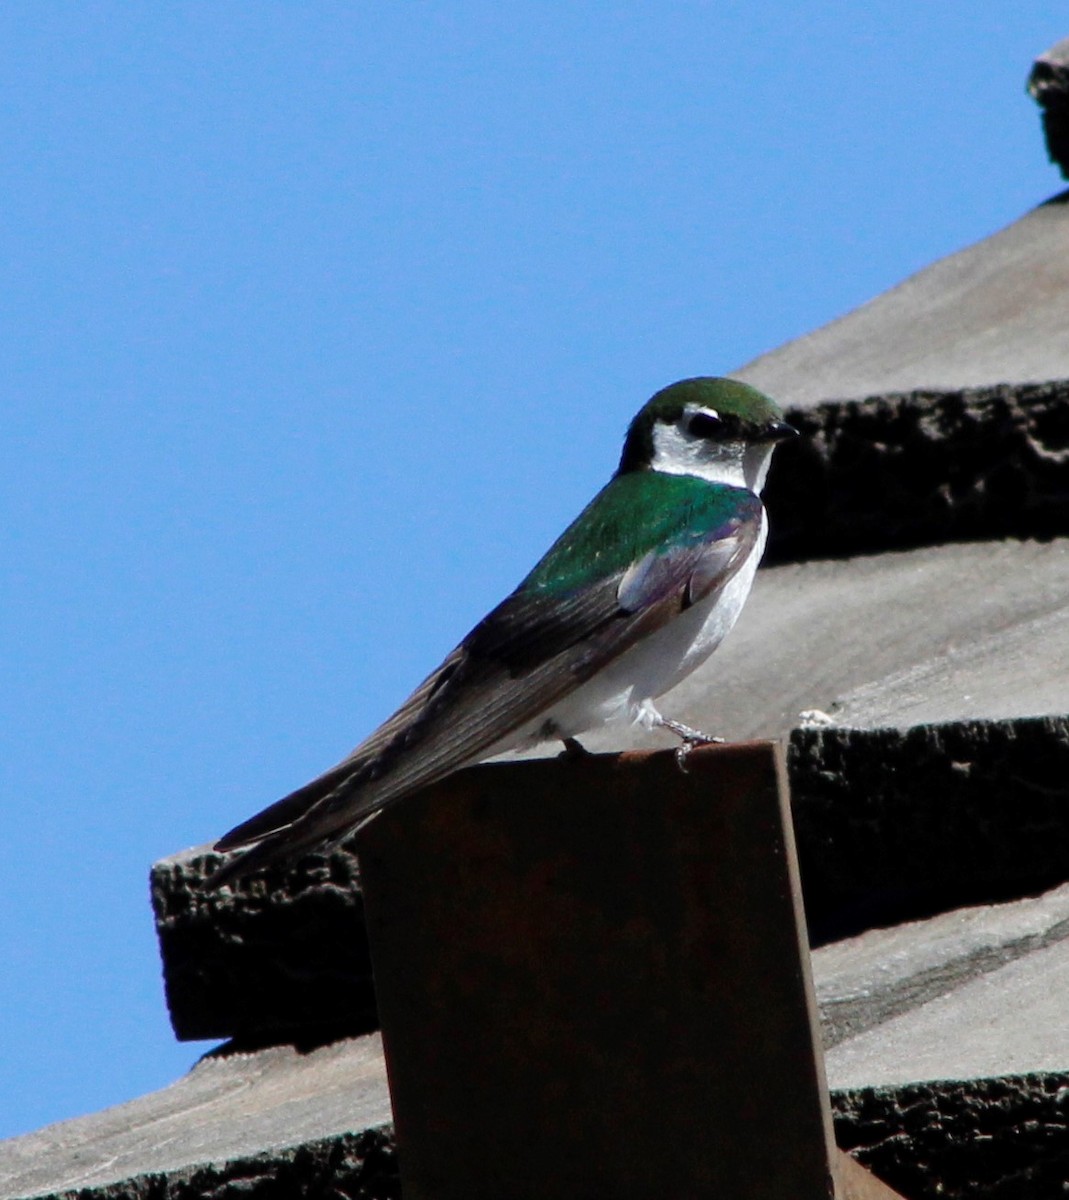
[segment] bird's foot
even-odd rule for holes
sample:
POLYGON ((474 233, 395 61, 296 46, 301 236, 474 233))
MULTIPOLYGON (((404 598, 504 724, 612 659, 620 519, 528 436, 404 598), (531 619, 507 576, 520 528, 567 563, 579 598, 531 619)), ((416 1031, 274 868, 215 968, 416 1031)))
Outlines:
POLYGON ((578 761, 592 756, 592 752, 588 750, 574 737, 565 737, 561 739, 564 748, 557 757, 561 760, 568 761, 578 761))
POLYGON ((688 769, 686 763, 690 753, 696 746, 714 744, 723 744, 725 739, 706 734, 701 731, 669 718, 660 716, 657 724, 675 734, 682 740, 675 753, 676 761, 679 769, 685 773, 688 769))

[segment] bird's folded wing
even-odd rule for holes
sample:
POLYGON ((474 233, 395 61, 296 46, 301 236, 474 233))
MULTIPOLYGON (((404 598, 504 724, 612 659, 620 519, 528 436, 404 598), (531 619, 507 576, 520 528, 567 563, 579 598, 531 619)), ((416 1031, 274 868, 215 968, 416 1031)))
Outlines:
POLYGON ((763 511, 755 496, 719 528, 665 549, 655 548, 627 568, 567 593, 520 588, 494 609, 390 717, 342 762, 226 834, 215 846, 219 851, 254 846, 241 861, 222 869, 217 882, 283 855, 297 853, 343 835, 396 797, 429 784, 484 755, 489 748, 531 722, 637 642, 728 581, 756 545, 763 511))

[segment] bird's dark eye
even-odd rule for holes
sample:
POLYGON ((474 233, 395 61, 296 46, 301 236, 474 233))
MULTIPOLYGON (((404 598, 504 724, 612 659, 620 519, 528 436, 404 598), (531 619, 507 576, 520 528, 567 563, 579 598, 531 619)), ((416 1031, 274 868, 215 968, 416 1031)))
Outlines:
POLYGON ((720 436, 722 426, 719 418, 707 413, 698 412, 691 416, 688 423, 688 431, 692 436, 706 438, 720 436))

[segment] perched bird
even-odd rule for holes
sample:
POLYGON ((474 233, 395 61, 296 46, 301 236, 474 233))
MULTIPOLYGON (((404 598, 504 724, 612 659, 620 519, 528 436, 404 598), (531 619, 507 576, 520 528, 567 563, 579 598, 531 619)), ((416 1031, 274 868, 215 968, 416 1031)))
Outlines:
POLYGON ((766 540, 767 518, 759 497, 776 443, 796 434, 772 400, 744 383, 702 376, 673 384, 650 398, 628 429, 618 470, 509 597, 489 613, 395 713, 340 763, 223 836, 215 849, 244 851, 215 874, 217 884, 270 862, 335 842, 386 805, 475 761, 540 741, 560 739, 573 748, 576 735, 614 721, 668 728, 689 743, 711 739, 659 713, 654 702, 703 662, 733 627, 749 591, 766 540))

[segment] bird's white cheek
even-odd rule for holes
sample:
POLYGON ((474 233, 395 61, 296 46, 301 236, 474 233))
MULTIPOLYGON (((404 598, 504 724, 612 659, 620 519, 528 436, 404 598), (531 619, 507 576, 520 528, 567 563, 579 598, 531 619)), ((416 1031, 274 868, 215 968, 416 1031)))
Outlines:
POLYGON ((653 434, 654 448, 651 465, 654 470, 669 474, 692 475, 710 482, 737 487, 747 487, 744 464, 746 448, 742 442, 711 443, 707 440, 686 435, 675 425, 662 425, 655 426, 653 434))

